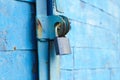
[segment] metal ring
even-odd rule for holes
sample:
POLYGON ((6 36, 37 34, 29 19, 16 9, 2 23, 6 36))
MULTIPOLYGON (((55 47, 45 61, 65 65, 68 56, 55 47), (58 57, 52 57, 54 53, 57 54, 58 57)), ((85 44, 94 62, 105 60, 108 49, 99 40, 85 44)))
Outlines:
POLYGON ((54 32, 56 32, 56 36, 61 37, 63 37, 69 32, 70 28, 70 23, 67 17, 60 15, 60 16, 62 20, 62 22, 59 22, 55 23, 55 27, 58 28, 55 30, 58 30, 54 32))

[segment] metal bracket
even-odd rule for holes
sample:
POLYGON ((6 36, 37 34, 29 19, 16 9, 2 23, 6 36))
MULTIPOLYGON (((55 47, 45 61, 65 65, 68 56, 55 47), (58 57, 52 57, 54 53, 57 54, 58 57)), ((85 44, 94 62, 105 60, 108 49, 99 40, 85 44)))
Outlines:
POLYGON ((56 36, 55 32, 55 28, 58 24, 58 23, 62 24, 60 30, 59 29, 60 32, 57 32, 60 33, 61 32, 62 34, 60 35, 64 35, 69 31, 70 27, 68 18, 64 16, 57 15, 54 15, 50 16, 37 16, 37 29, 36 27, 37 31, 37 38, 40 40, 46 39, 49 40, 53 40, 56 36))

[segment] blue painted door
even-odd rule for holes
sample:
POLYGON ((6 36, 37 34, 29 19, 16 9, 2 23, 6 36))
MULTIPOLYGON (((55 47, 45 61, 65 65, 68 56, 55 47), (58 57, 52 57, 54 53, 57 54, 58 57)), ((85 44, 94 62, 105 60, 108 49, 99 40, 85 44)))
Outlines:
POLYGON ((67 36, 70 40, 71 45, 72 53, 73 54, 69 55, 60 56, 60 80, 120 80, 120 22, 120 4, 119 0, 54 0, 54 14, 60 15, 64 15, 68 17, 71 23, 71 29, 67 36))
MULTIPOLYGON (((36 45, 35 28, 35 4, 31 2, 23 2, 16 0, 0 0, 0 80, 36 80, 37 78, 37 54, 36 45)), ((31 0, 27 0, 29 1, 31 0)))
MULTIPOLYGON (((53 43, 51 41, 50 43, 51 45, 47 44, 50 42, 45 42, 42 43, 38 42, 39 61, 39 68, 40 72, 39 76, 41 80, 48 80, 49 78, 52 80, 57 80, 55 79, 64 80, 120 80, 120 25, 119 27, 120 23, 119 24, 120 18, 120 11, 119 6, 120 8, 120 4, 119 0, 83 0, 53 0, 53 6, 49 9, 54 9, 49 13, 53 12, 54 15, 64 15, 68 17, 71 23, 71 29, 67 36, 70 40, 71 47, 72 51, 72 55, 56 56, 54 53, 53 47, 53 43), (48 49, 49 51, 48 46, 50 46, 51 51, 52 55, 49 55, 48 49), (46 55, 42 54, 40 53, 47 53, 46 55), (50 62, 50 66, 48 65, 48 61, 50 62), (50 57, 50 61, 48 57, 48 56, 50 57), (59 65, 59 61, 60 59, 60 63, 59 65), (50 72, 50 77, 49 75, 50 72)), ((36 55, 36 48, 35 27, 35 6, 33 2, 34 0, 26 0, 22 2, 18 0, 0 0, 0 80, 35 80, 37 72, 36 71, 36 62, 37 64, 36 55)), ((40 11, 40 15, 42 15, 47 16, 46 12, 47 10, 46 6, 47 2, 46 0, 35 0, 37 1, 43 1, 43 3, 38 3, 41 4, 40 11)), ((52 1, 52 0, 48 0, 48 1, 52 1)))

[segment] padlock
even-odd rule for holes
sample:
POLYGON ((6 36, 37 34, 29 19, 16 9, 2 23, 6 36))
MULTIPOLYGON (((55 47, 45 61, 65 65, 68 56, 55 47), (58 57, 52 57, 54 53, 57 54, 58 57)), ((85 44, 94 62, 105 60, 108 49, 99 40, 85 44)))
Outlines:
MULTIPOLYGON (((55 46, 57 56, 58 55, 64 55, 72 53, 71 52, 70 44, 69 39, 65 37, 65 36, 69 30, 70 28, 70 26, 66 26, 66 23, 64 23, 66 21, 63 21, 63 23, 60 23, 59 22, 55 24, 55 30, 56 38, 54 40, 55 44, 54 42, 55 46)), ((66 18, 65 16, 64 18, 66 18)), ((67 19, 67 21, 68 21, 68 20, 67 19)))
POLYGON ((59 55, 63 55, 70 54, 71 53, 70 42, 69 44, 69 39, 65 37, 56 37, 54 41, 55 42, 56 54, 59 55))

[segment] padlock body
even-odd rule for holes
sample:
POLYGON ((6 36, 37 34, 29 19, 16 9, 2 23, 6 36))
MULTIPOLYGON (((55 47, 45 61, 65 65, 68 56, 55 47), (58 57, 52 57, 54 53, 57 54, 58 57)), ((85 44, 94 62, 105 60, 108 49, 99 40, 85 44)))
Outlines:
POLYGON ((56 54, 59 55, 63 55, 70 54, 71 53, 70 42, 69 44, 69 39, 65 37, 56 37, 54 41, 55 42, 55 46, 56 54))

